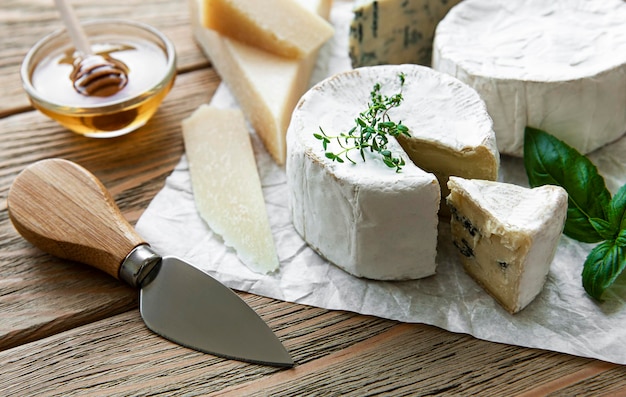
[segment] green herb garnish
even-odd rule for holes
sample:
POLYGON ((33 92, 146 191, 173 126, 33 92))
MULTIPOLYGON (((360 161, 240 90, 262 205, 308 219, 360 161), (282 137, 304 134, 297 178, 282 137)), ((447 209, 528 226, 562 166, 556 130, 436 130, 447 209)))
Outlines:
POLYGON ((583 286, 588 294, 599 301, 605 291, 614 283, 626 267, 626 185, 622 186, 612 198, 606 186, 604 179, 590 160, 562 141, 543 131, 528 126, 525 131, 524 152, 524 162, 530 185, 534 187, 547 184, 559 185, 567 191, 569 196, 567 218, 563 234, 585 243, 600 243, 590 252, 584 264, 582 275, 583 286))
POLYGON ((398 137, 400 135, 410 136, 408 128, 400 122, 396 123, 391 120, 388 114, 389 110, 400 105, 403 99, 402 88, 405 82, 405 76, 402 72, 398 77, 400 81, 400 92, 390 97, 380 94, 381 85, 376 83, 371 92, 367 110, 359 114, 355 121, 356 125, 346 133, 333 136, 327 135, 320 126, 320 133, 314 133, 314 137, 322 141, 323 149, 327 150, 328 145, 334 138, 343 150, 336 153, 326 150, 325 157, 343 164, 343 157, 355 165, 357 163, 347 155, 351 150, 358 150, 363 161, 365 161, 365 150, 378 153, 388 167, 395 168, 398 173, 406 163, 402 157, 394 155, 387 147, 389 140, 388 136, 398 137))

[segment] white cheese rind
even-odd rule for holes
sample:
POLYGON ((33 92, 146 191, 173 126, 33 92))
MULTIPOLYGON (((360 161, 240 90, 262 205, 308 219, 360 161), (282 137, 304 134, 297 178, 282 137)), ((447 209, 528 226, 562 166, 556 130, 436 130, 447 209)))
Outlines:
POLYGON ((534 0, 465 0, 451 10, 438 26, 435 35, 433 53, 433 68, 453 75, 476 89, 484 100, 493 120, 500 152, 519 156, 523 155, 523 141, 524 129, 527 125, 548 131, 583 153, 588 153, 618 138, 626 131, 626 3, 621 0, 576 0, 547 2, 534 0))
POLYGON ((424 65, 430 65, 433 39, 436 26, 449 10, 453 6, 461 0, 356 0, 353 11, 354 15, 350 25, 349 48, 353 68, 386 64, 399 64, 408 63, 424 65))
MULTIPOLYGON (((361 68, 333 76, 316 85, 304 95, 295 110, 287 134, 288 155, 286 165, 290 207, 295 228, 310 245, 331 262, 355 275, 375 279, 406 279, 423 277, 435 273, 435 262, 439 203, 441 195, 436 178, 415 166, 397 141, 391 140, 391 148, 404 157, 408 164, 399 174, 384 165, 380 159, 368 153, 365 163, 356 152, 350 156, 357 164, 334 162, 327 158, 321 142, 313 136, 321 128, 330 135, 346 132, 354 126, 354 119, 367 108, 373 85, 380 82, 383 95, 394 95, 400 88, 398 74, 404 73, 406 82, 402 90, 404 99, 400 106, 389 111, 392 120, 404 122, 412 134, 434 147, 445 147, 451 152, 460 152, 478 147, 488 147, 486 156, 492 158, 497 169, 498 160, 494 134, 484 104, 473 90, 452 77, 419 65, 387 65, 361 68)), ((328 150, 338 152, 337 142, 331 141, 328 150)))
POLYGON ((238 256, 244 264, 254 271, 264 273, 275 271, 279 264, 266 210, 261 184, 249 135, 242 112, 236 109, 219 109, 206 105, 201 105, 192 115, 182 121, 182 126, 186 155, 188 159, 195 203, 199 213, 213 231, 222 237, 226 245, 234 248, 238 256))
MULTIPOLYGON (((281 57, 223 36, 216 32, 203 27, 201 21, 201 0, 190 0, 190 12, 194 37, 221 77, 225 81, 248 120, 277 164, 284 164, 286 155, 285 136, 292 112, 296 104, 309 85, 317 54, 298 60, 281 57)), ((326 18, 330 12, 331 0, 317 0, 313 1, 299 0, 302 5, 326 18)))
POLYGON ((528 305, 542 290, 562 232, 567 213, 568 195, 562 187, 548 185, 530 189, 516 185, 490 181, 474 180, 451 177, 448 183, 451 193, 446 199, 452 209, 451 226, 454 245, 458 248, 465 270, 509 312, 516 313, 528 305))

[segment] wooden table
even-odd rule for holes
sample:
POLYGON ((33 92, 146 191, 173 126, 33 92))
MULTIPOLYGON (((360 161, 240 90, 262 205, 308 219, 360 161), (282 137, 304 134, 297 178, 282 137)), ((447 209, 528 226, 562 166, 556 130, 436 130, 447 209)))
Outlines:
POLYGON ((73 0, 80 18, 121 17, 149 23, 166 33, 175 43, 179 57, 179 75, 174 88, 150 124, 127 136, 105 140, 87 139, 71 133, 32 109, 21 88, 18 71, 23 56, 37 39, 62 25, 51 0, 3 0, 0 16, 0 298, 0 396, 65 395, 196 395, 200 394, 263 395, 519 395, 626 395, 626 367, 557 353, 492 343, 425 325, 405 324, 351 313, 307 307, 242 293, 243 298, 268 322, 292 354, 298 366, 287 370, 226 360, 180 347, 151 333, 144 326, 137 309, 138 292, 97 271, 54 258, 31 246, 16 233, 7 216, 6 196, 13 179, 26 166, 39 159, 59 157, 75 161, 95 173, 111 191, 124 215, 134 224, 184 153, 180 122, 202 103, 208 102, 221 80, 192 39, 186 2, 169 0, 73 0))

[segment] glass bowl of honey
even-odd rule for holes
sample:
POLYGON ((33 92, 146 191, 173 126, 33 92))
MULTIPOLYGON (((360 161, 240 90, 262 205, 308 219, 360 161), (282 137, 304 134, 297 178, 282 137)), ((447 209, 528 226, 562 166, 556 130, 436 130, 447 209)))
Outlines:
POLYGON ((154 114, 174 84, 176 73, 176 55, 174 46, 166 36, 151 26, 138 22, 122 20, 92 20, 82 24, 95 54, 106 56, 122 62, 127 68, 127 84, 118 92, 109 96, 86 96, 76 91, 71 76, 74 62, 78 55, 65 29, 58 30, 39 40, 29 51, 22 62, 21 75, 23 86, 33 106, 71 131, 90 137, 106 138, 124 135, 144 125, 154 114))

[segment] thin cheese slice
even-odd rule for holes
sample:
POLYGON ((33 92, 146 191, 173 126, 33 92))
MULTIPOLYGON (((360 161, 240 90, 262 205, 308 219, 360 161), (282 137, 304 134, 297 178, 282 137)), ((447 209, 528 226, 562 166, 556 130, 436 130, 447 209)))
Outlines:
POLYGON ((184 142, 189 165, 195 202, 199 213, 213 231, 222 237, 226 245, 234 248, 241 261, 254 271, 262 273, 272 272, 278 268, 279 264, 273 239, 270 228, 259 176, 249 135, 243 115, 239 109, 219 109, 203 104, 188 118, 182 121, 184 142))
POLYGON ((277 55, 299 59, 308 56, 321 47, 323 43, 332 37, 334 30, 330 24, 321 17, 311 12, 293 0, 274 0, 269 4, 263 1, 255 0, 204 0, 203 15, 203 23, 205 27, 215 30, 224 35, 265 50, 277 55))
MULTIPOLYGON (((247 119, 260 137, 269 153, 278 164, 284 164, 286 155, 285 136, 292 112, 301 96, 308 88, 311 75, 317 57, 316 53, 302 60, 287 59, 223 36, 212 30, 203 27, 200 18, 201 0, 190 0, 193 33, 197 41, 237 100, 247 119)), ((327 19, 330 13, 331 0, 299 1, 327 19)))

